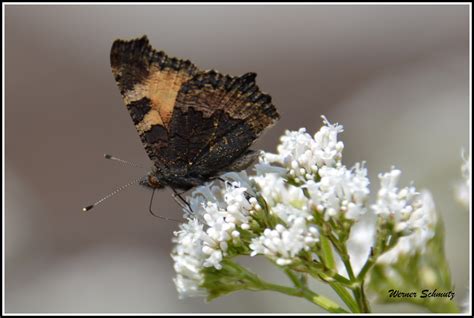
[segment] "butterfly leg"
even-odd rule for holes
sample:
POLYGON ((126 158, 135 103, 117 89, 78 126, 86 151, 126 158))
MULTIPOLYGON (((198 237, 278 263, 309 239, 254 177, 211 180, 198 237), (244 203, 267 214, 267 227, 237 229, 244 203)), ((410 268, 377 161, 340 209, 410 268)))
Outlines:
MULTIPOLYGON (((226 180, 219 176, 219 177, 216 178, 216 179, 221 181, 225 183, 223 184, 228 184, 235 188, 237 188, 236 186, 227 180, 226 180)), ((251 194, 246 191, 244 191, 245 196, 248 201, 252 196, 251 194)))
POLYGON ((150 201, 149 208, 149 210, 150 214, 157 218, 169 221, 180 222, 179 220, 169 218, 158 215, 153 212, 152 208, 152 204, 154 196, 155 190, 156 190, 154 187, 150 201))
MULTIPOLYGON (((217 179, 225 183, 225 184, 229 184, 234 187, 237 187, 228 181, 219 176, 219 177, 215 178, 217 179)), ((249 200, 249 199, 253 197, 251 194, 246 191, 244 193, 247 200, 248 202, 249 200)), ((269 208, 267 203, 266 200, 263 199, 263 201, 265 205, 265 208, 268 212, 269 210, 269 208)))
POLYGON ((174 192, 172 196, 181 208, 185 209, 187 208, 192 214, 193 212, 193 211, 189 203, 181 196, 185 191, 179 192, 174 188, 172 188, 173 192, 174 192))

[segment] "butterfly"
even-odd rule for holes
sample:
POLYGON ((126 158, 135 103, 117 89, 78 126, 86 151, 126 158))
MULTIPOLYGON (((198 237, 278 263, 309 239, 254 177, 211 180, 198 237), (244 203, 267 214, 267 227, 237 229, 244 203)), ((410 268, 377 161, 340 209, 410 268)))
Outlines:
POLYGON ((187 190, 203 183, 224 172, 244 169, 255 160, 257 152, 248 149, 266 127, 275 123, 280 116, 271 101, 270 96, 261 92, 255 82, 256 73, 248 73, 238 77, 223 75, 214 70, 202 71, 189 61, 167 56, 164 52, 154 50, 149 43, 147 36, 130 41, 116 40, 112 45, 110 59, 113 74, 125 104, 153 166, 147 177, 148 186, 155 188, 169 186, 175 189, 187 190))
POLYGON ((141 180, 141 184, 153 189, 168 187, 185 191, 211 180, 228 171, 239 171, 244 169, 256 160, 259 153, 249 148, 266 127, 273 125, 280 118, 270 96, 261 92, 255 81, 256 73, 247 73, 241 76, 224 75, 214 70, 202 71, 191 62, 166 55, 163 51, 158 51, 152 48, 147 37, 143 37, 127 41, 119 39, 113 42, 110 54, 112 72, 124 102, 139 135, 147 154, 153 164, 149 173, 141 180))

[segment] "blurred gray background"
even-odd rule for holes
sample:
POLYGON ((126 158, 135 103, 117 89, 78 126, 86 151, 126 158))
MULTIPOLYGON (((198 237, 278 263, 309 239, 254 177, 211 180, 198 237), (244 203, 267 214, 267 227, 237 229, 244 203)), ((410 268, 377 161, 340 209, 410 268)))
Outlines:
MULTIPOLYGON (((456 300, 466 297, 469 278, 469 213, 454 200, 453 186, 461 177, 461 148, 469 149, 469 9, 468 5, 258 6, 8 6, 5 10, 6 169, 5 192, 6 267, 5 312, 318 312, 317 308, 305 301, 269 292, 241 292, 207 303, 202 299, 179 300, 172 280, 171 237, 178 224, 155 219, 147 213, 150 192, 138 187, 130 188, 89 213, 81 213, 81 208, 146 171, 104 160, 103 154, 108 153, 146 166, 150 164, 111 74, 109 56, 111 44, 117 38, 128 39, 147 34, 153 46, 173 56, 190 59, 203 69, 213 68, 225 73, 239 75, 250 71, 258 73, 257 84, 271 95, 281 115, 281 121, 258 140, 254 147, 274 151, 283 130, 305 127, 313 133, 322 125, 321 114, 344 125, 344 162, 350 167, 357 161, 366 160, 373 189, 378 187, 377 174, 395 165, 403 171, 402 183, 406 185, 413 179, 417 187, 430 189, 446 225, 446 247, 456 287, 456 300)), ((166 189, 155 196, 155 209, 162 215, 177 217, 182 213, 166 189)), ((260 259, 242 261, 271 280, 285 283, 286 279, 260 259)), ((421 312, 420 308, 404 305, 375 306, 375 310, 389 312, 421 312)), ((316 286, 317 291, 333 296, 326 288, 316 286)))

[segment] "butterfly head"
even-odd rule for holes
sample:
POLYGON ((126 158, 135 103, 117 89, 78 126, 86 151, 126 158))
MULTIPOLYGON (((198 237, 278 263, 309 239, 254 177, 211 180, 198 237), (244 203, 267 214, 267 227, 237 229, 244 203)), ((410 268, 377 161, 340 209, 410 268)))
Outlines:
POLYGON ((146 177, 146 185, 151 188, 155 189, 159 189, 164 187, 164 186, 159 180, 154 172, 152 170, 146 177))

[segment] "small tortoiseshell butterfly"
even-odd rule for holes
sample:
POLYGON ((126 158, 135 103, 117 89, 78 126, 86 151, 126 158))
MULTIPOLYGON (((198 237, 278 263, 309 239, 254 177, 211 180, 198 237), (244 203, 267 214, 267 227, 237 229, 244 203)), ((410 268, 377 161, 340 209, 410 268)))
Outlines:
POLYGON ((248 149, 266 127, 274 124, 279 117, 269 95, 262 93, 255 82, 256 73, 247 73, 239 77, 221 74, 214 70, 202 71, 189 61, 167 56, 164 52, 154 50, 149 43, 147 36, 129 41, 117 40, 112 45, 110 57, 112 72, 124 101, 147 153, 154 165, 142 183, 154 189, 162 188, 168 186, 174 189, 187 190, 219 176, 222 172, 243 170, 257 158, 257 152, 248 149))

